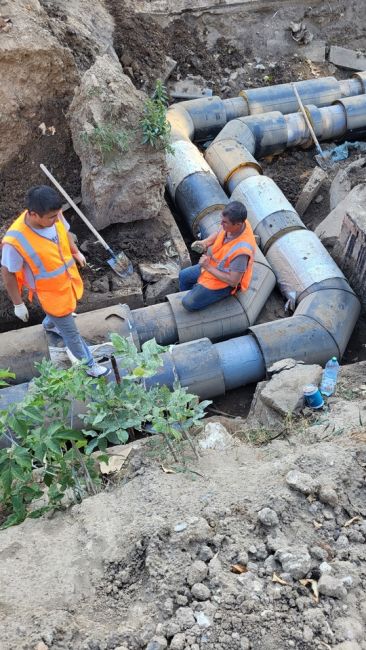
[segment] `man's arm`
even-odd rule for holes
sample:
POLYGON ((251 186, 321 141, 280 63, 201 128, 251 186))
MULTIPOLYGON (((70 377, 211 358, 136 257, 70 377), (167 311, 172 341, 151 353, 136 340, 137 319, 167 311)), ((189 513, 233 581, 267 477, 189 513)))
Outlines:
POLYGON ((219 233, 219 231, 217 231, 206 238, 202 240, 198 240, 197 242, 193 242, 192 247, 197 243, 198 244, 206 251, 215 241, 219 233))
POLYGON ((23 301, 21 295, 19 291, 18 285, 15 273, 11 273, 4 265, 1 268, 2 277, 4 284, 6 290, 10 299, 14 305, 18 305, 24 302, 23 301))
POLYGON ((234 288, 240 283, 243 273, 235 271, 228 270, 227 272, 219 270, 210 264, 210 257, 206 255, 202 255, 199 261, 200 266, 207 271, 212 275, 223 282, 230 286, 234 288))
POLYGON ((78 249, 75 242, 73 237, 69 230, 68 232, 67 230, 67 235, 70 247, 71 252, 73 256, 80 266, 82 267, 86 266, 86 261, 85 257, 78 249))

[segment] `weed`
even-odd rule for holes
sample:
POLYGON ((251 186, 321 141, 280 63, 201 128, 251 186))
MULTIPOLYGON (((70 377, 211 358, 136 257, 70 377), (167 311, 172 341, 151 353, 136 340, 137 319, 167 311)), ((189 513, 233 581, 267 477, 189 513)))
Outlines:
MULTIPOLYGON (((71 495, 74 502, 78 502, 88 494, 94 494, 99 488, 101 481, 97 465, 91 454, 95 448, 103 452, 97 459, 108 462, 109 457, 103 453, 109 444, 125 443, 135 431, 161 434, 167 448, 175 462, 185 463, 183 443, 198 455, 188 431, 205 416, 204 409, 210 402, 199 402, 197 397, 188 393, 177 382, 171 392, 166 386, 148 386, 147 381, 163 363, 162 354, 166 350, 153 340, 145 343, 139 353, 131 341, 112 333, 111 338, 116 352, 121 358, 125 371, 119 383, 108 382, 103 378, 96 380, 87 376, 81 363, 67 370, 56 369, 48 360, 36 365, 40 376, 33 381, 32 387, 24 400, 13 407, 0 412, 0 436, 6 436, 12 443, 11 447, 0 450, 0 501, 6 509, 7 517, 0 528, 18 524, 27 517, 38 517, 48 510, 63 507, 65 494, 71 495), (81 416, 85 428, 81 431, 75 429, 73 407, 75 400, 85 403, 86 412, 81 416)), ((10 377, 8 371, 1 371, 0 376, 10 377)))
POLYGON ((140 125, 143 134, 142 143, 150 145, 155 148, 163 148, 166 152, 173 153, 173 149, 171 145, 171 127, 166 117, 168 97, 164 86, 160 80, 157 80, 153 97, 146 100, 144 104, 143 112, 143 116, 140 121, 140 125))
POLYGON ((116 128, 112 123, 105 123, 95 126, 94 129, 89 133, 85 131, 81 134, 82 140, 87 144, 93 144, 99 151, 104 163, 119 154, 127 152, 130 144, 130 135, 125 130, 116 128))

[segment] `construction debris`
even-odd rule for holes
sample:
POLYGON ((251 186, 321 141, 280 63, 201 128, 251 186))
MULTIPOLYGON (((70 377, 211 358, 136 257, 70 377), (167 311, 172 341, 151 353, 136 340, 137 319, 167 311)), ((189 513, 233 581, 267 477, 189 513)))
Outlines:
POLYGON ((312 33, 307 27, 305 21, 299 22, 290 22, 289 28, 291 31, 291 36, 297 43, 306 45, 310 43, 314 37, 312 33))
POLYGON ((337 46, 330 46, 329 58, 328 56, 330 62, 340 67, 347 69, 358 71, 362 71, 366 69, 366 55, 356 50, 352 50, 337 46))
POLYGON ((297 201, 295 208, 299 215, 303 216, 312 201, 327 178, 327 175, 325 171, 318 167, 315 167, 310 177, 302 191, 297 201))

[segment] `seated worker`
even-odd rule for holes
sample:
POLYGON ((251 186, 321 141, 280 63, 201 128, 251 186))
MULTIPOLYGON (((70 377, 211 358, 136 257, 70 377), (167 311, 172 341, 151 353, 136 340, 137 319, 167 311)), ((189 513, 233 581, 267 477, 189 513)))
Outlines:
POLYGON ((62 337, 66 346, 77 359, 85 363, 85 370, 88 375, 97 378, 107 374, 109 369, 95 362, 88 347, 78 331, 73 314, 78 300, 83 295, 83 283, 76 265, 85 266, 87 260, 78 249, 69 230, 69 226, 61 212, 62 201, 60 196, 53 188, 41 185, 33 187, 28 191, 25 202, 26 208, 12 224, 6 233, 2 241, 1 271, 5 288, 13 304, 15 316, 25 322, 29 319, 28 307, 23 303, 22 292, 23 287, 28 288, 28 298, 32 300, 32 294, 35 293, 41 306, 46 314, 43 324, 44 329, 55 332, 62 337))
POLYGON ((240 290, 244 291, 248 289, 251 280, 253 263, 256 246, 255 238, 250 224, 246 221, 247 211, 244 205, 237 201, 232 201, 223 209, 221 217, 221 229, 198 243, 206 253, 201 256, 198 264, 182 270, 179 275, 180 291, 190 290, 182 299, 183 306, 189 311, 194 311, 202 309, 240 290))

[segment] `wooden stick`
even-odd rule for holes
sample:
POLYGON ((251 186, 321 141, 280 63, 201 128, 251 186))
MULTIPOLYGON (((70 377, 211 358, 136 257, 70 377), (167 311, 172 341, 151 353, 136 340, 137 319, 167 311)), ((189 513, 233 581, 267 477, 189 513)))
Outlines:
POLYGON ((303 115, 310 132, 311 135, 319 154, 323 157, 324 157, 324 155, 323 151, 320 146, 319 142, 310 121, 296 87, 294 83, 293 82, 292 87, 293 89, 300 109, 303 115))

